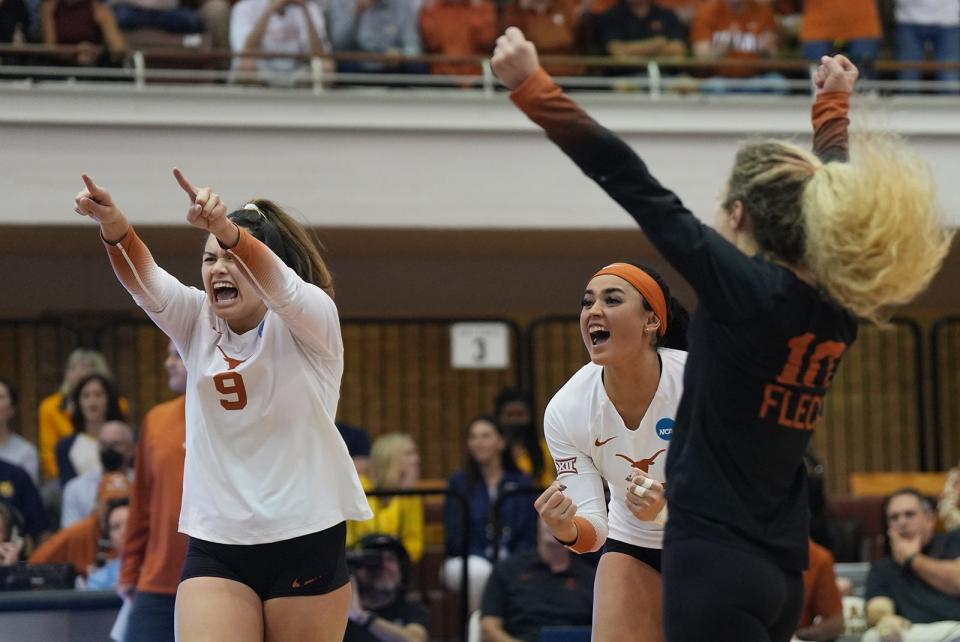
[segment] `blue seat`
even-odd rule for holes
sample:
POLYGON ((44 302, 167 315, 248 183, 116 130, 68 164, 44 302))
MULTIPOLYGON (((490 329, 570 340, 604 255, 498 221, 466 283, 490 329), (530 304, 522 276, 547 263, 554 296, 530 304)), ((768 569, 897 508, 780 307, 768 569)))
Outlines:
POLYGON ((588 626, 558 626, 554 627, 544 627, 541 631, 539 642, 590 642, 591 638, 591 628, 588 626))

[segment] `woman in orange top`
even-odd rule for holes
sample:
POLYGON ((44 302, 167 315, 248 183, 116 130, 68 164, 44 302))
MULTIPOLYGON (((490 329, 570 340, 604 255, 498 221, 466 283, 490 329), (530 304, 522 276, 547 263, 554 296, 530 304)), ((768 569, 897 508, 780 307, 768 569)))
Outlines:
POLYGON ((805 0, 801 37, 803 55, 807 60, 818 62, 823 56, 837 54, 844 49, 864 77, 872 77, 872 63, 877 58, 883 33, 876 0, 846 0, 839 2, 832 0, 805 0))

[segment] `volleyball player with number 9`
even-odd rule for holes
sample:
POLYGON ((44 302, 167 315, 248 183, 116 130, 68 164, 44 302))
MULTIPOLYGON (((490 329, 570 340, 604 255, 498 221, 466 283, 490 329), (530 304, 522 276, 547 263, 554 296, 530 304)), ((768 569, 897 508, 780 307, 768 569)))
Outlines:
POLYGON ((183 498, 179 528, 191 537, 176 601, 177 639, 181 642, 212 640, 250 641, 341 640, 351 601, 345 557, 345 520, 369 520, 371 514, 352 462, 334 423, 343 368, 343 345, 330 275, 312 238, 295 220, 270 201, 257 200, 232 213, 210 188, 195 188, 177 169, 174 176, 189 198, 188 223, 209 233, 202 254, 203 291, 187 286, 157 266, 150 253, 107 191, 83 174, 84 188, 76 196, 76 211, 97 221, 114 270, 135 301, 176 344, 187 368, 187 435, 183 498))

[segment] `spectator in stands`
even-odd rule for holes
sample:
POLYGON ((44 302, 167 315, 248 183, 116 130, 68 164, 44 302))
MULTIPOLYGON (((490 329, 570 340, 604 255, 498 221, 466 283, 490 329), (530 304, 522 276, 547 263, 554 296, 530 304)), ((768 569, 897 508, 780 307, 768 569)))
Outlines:
MULTIPOLYGON (((104 518, 110 548, 115 551, 121 550, 129 515, 129 500, 120 498, 112 501, 107 505, 104 518)), ((121 558, 117 556, 98 567, 89 568, 85 588, 88 590, 113 590, 117 587, 120 570, 121 558)))
POLYGON ((883 508, 889 543, 890 554, 873 564, 868 574, 866 592, 868 622, 871 626, 879 624, 883 617, 892 615, 891 611, 912 624, 921 624, 960 620, 960 532, 954 531, 944 534, 935 534, 936 515, 932 502, 914 489, 906 488, 894 492, 885 499, 883 508))
POLYGON ((107 517, 112 502, 119 500, 129 500, 130 490, 130 481, 124 475, 110 474, 102 479, 98 493, 97 510, 85 518, 54 534, 36 549, 27 561, 31 564, 66 563, 72 564, 77 574, 84 577, 93 569, 99 568, 118 555, 119 551, 114 548, 109 537, 107 517))
MULTIPOLYGON (((896 25, 896 40, 898 60, 905 62, 917 62, 925 60, 928 46, 932 52, 933 60, 939 62, 960 62, 960 0, 897 0, 895 13, 896 25)), ((960 70, 939 70, 936 77, 941 81, 960 81, 960 70)), ((899 71, 899 79, 905 81, 918 81, 921 75, 919 70, 906 69, 899 71)), ((957 87, 947 91, 957 92, 957 87)))
POLYGON ((99 467, 99 449, 97 438, 104 424, 109 421, 123 421, 123 415, 120 409, 116 388, 111 380, 101 374, 91 374, 79 381, 72 393, 72 417, 73 433, 58 442, 55 449, 61 487, 65 487, 67 482, 77 476, 99 467))
POLYGON ((548 486, 553 482, 555 475, 554 463, 545 440, 536 428, 534 421, 533 405, 529 395, 520 389, 507 387, 499 392, 495 400, 494 416, 503 431, 513 458, 519 470, 531 477, 536 485, 544 487, 548 486))
POLYGON ((181 570, 187 551, 187 536, 178 532, 178 527, 183 485, 186 431, 185 426, 185 393, 187 381, 187 371, 174 344, 170 341, 165 365, 169 388, 181 396, 152 408, 144 418, 138 442, 129 518, 124 540, 118 592, 133 601, 123 642, 175 642, 174 616, 175 598, 181 570))
POLYGON ((265 58, 239 57, 234 59, 234 69, 243 72, 259 71, 262 79, 275 80, 283 77, 275 74, 285 74, 305 67, 304 62, 298 59, 304 56, 320 57, 332 50, 327 40, 325 21, 319 5, 312 0, 241 0, 233 7, 230 24, 230 45, 233 53, 254 53, 258 51, 295 56, 290 58, 265 58))
MULTIPOLYGON (((479 417, 469 424, 467 436, 467 451, 464 469, 454 474, 449 480, 448 488, 466 498, 469 504, 468 549, 469 602, 471 612, 479 607, 485 584, 491 572, 495 553, 501 560, 519 550, 535 547, 537 514, 533 506, 534 492, 513 495, 502 501, 498 516, 493 513, 494 504, 507 492, 525 489, 533 490, 532 479, 518 470, 504 439, 503 432, 492 417, 479 417), (499 541, 495 528, 500 525, 499 552, 495 547, 499 541)), ((444 505, 446 557, 443 568, 444 583, 450 591, 459 592, 461 588, 464 550, 462 546, 464 533, 461 524, 461 504, 447 495, 444 505)))
POLYGON ((124 31, 132 31, 142 29, 153 29, 172 34, 183 35, 209 33, 212 46, 216 48, 227 48, 231 5, 227 0, 200 0, 200 5, 198 10, 185 6, 178 0, 117 0, 113 5, 120 28, 124 31))
POLYGON ((31 536, 35 542, 39 542, 50 528, 39 493, 27 472, 18 466, 0 460, 0 502, 7 504, 16 511, 23 526, 23 534, 31 536))
POLYGON ((836 576, 834 570, 834 559, 830 551, 811 540, 809 544, 809 566, 803 575, 804 583, 804 598, 802 615, 795 635, 795 639, 824 642, 837 639, 843 635, 845 629, 842 599, 838 589, 836 576))
POLYGON ((0 5, 0 43, 6 43, 21 44, 25 43, 30 29, 30 13, 24 0, 1 0, 0 5))
POLYGON ((658 5, 650 0, 620 0, 614 7, 597 18, 597 39, 606 54, 616 58, 625 57, 676 57, 685 56, 687 51, 684 26, 673 12, 658 5))
MULTIPOLYGON (((335 52, 357 52, 411 56, 421 55, 422 51, 418 20, 417 5, 410 0, 331 0, 327 14, 331 41, 335 52)), ((427 66, 419 63, 406 63, 388 64, 373 62, 340 61, 337 68, 343 72, 376 72, 387 71, 407 73, 428 73, 427 66)))
POLYGON ((0 459, 23 468, 30 476, 35 485, 39 483, 38 453, 36 447, 17 433, 14 428, 14 418, 17 412, 19 396, 16 388, 11 381, 0 377, 0 459))
POLYGON ((951 531, 960 529, 960 467, 955 467, 950 469, 946 480, 945 485, 938 502, 938 509, 941 521, 946 529, 951 531))
MULTIPOLYGON (((83 348, 76 348, 68 357, 64 376, 58 391, 42 400, 38 409, 38 423, 41 466, 44 479, 52 480, 59 478, 55 450, 56 445, 63 438, 73 434, 74 430, 72 419, 74 410, 73 401, 74 388, 79 381, 91 374, 97 373, 112 380, 113 376, 102 354, 94 350, 83 348)), ((120 409, 124 414, 127 410, 127 401, 121 397, 119 401, 120 409)))
POLYGON ((499 642, 537 642, 541 629, 546 626, 589 626, 591 622, 595 569, 555 540, 546 526, 539 521, 537 549, 520 552, 497 564, 484 591, 481 624, 484 639, 499 642))
POLYGON ((823 56, 846 52, 854 64, 860 68, 862 77, 873 77, 872 66, 878 55, 882 28, 876 0, 846 0, 839 2, 832 0, 804 0, 804 14, 800 36, 804 58, 818 64, 823 56))
MULTIPOLYGON (((422 499, 417 496, 388 496, 367 498, 375 517, 363 522, 347 521, 346 547, 355 546, 365 535, 380 534, 395 536, 403 543, 413 562, 418 562, 423 554, 424 544, 424 516, 422 499)), ((365 491, 412 489, 418 484, 420 460, 416 445, 410 436, 402 433, 389 433, 379 436, 372 445, 370 460, 370 475, 361 477, 361 482, 365 491)))
POLYGON ((369 474, 370 440, 368 434, 364 429, 341 422, 337 422, 336 426, 347 447, 350 456, 359 475, 363 476, 369 474))
POLYGON ((72 479, 64 486, 60 525, 64 528, 88 515, 95 509, 97 492, 102 476, 109 473, 117 473, 131 478, 134 451, 133 434, 129 426, 121 421, 109 421, 103 425, 97 437, 98 451, 100 466, 94 467, 72 479))
POLYGON ((344 642, 427 642, 430 613, 421 603, 409 599, 406 593, 411 571, 410 558, 401 542, 393 537, 382 535, 368 535, 359 542, 358 549, 347 554, 353 573, 353 597, 344 642))
POLYGON ((0 501, 0 567, 6 567, 11 566, 19 562, 23 548, 23 540, 19 531, 18 522, 12 507, 4 502, 0 501))
POLYGON ((98 0, 43 0, 41 7, 41 28, 44 45, 77 45, 81 50, 72 62, 80 66, 119 64, 127 52, 127 43, 118 26, 113 9, 107 4, 98 0))
MULTIPOLYGON (((578 54, 582 6, 574 0, 512 0, 501 11, 499 31, 503 31, 510 26, 515 26, 521 29, 542 55, 559 55, 570 56, 578 54)), ((570 76, 583 74, 583 68, 576 65, 559 65, 551 64, 544 67, 550 74, 556 76, 570 76)))
MULTIPOLYGON (((494 5, 490 0, 425 0, 420 15, 420 27, 425 47, 428 52, 454 56, 472 56, 487 55, 492 49, 496 34, 497 23, 494 5)), ((451 75, 476 75, 480 73, 480 63, 434 63, 432 67, 432 73, 451 75)))
MULTIPOLYGON (((774 12, 769 4, 758 0, 708 0, 699 7, 691 31, 694 53, 698 60, 707 61, 722 59, 748 61, 774 57, 778 49, 778 28, 774 12)), ((701 83, 702 92, 719 93, 730 91, 769 91, 782 93, 788 90, 784 77, 777 73, 742 67, 718 67, 715 77, 701 83)))

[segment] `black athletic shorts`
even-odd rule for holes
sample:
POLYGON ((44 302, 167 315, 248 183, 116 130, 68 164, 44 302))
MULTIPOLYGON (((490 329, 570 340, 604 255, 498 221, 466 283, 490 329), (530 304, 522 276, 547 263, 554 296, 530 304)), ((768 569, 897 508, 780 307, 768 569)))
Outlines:
POLYGON ((180 581, 197 577, 219 577, 240 582, 250 587, 263 601, 281 597, 327 594, 348 584, 349 576, 345 554, 346 524, 342 522, 328 529, 287 540, 263 544, 243 545, 213 543, 190 537, 180 581))
POLYGON ((656 549, 641 547, 609 538, 605 541, 604 553, 612 552, 621 553, 632 557, 644 563, 659 572, 661 571, 661 549, 656 549))

